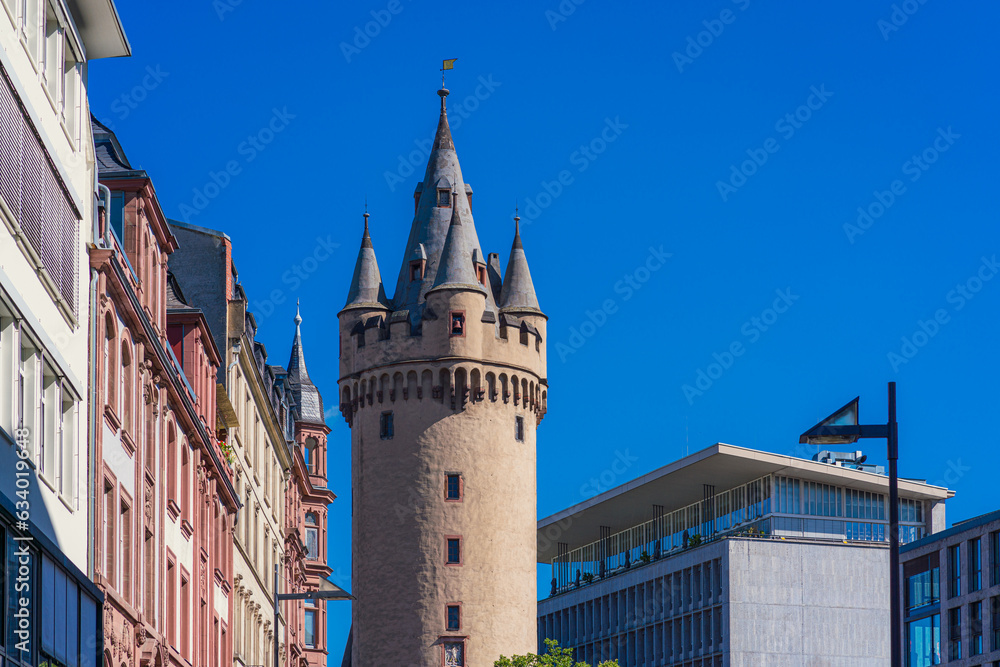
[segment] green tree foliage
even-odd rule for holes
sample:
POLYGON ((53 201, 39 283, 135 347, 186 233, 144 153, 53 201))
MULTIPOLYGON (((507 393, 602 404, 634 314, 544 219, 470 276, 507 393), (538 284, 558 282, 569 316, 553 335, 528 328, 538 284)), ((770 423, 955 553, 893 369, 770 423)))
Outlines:
MULTIPOLYGON (((579 662, 574 664, 572 656, 573 651, 569 648, 560 648, 557 641, 550 639, 545 639, 546 651, 544 655, 529 654, 522 656, 514 656, 510 658, 503 656, 498 660, 494 662, 494 667, 590 667, 587 663, 579 662)), ((619 667, 619 663, 615 660, 602 662, 597 667, 619 667)))

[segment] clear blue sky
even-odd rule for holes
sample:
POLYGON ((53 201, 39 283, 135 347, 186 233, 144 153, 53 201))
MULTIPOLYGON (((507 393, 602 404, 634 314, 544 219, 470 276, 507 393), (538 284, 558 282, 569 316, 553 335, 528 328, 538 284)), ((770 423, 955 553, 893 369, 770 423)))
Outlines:
MULTIPOLYGON (((412 192, 425 167, 418 143, 430 138, 436 125, 440 59, 459 58, 448 80, 451 108, 462 102, 466 118, 451 121, 464 175, 475 189, 475 220, 484 251, 509 252, 514 198, 522 201, 524 242, 541 304, 548 316, 550 409, 538 436, 539 512, 542 517, 586 498, 620 451, 632 461, 618 484, 718 441, 783 453, 797 453, 797 435, 859 393, 863 421, 885 420, 887 380, 899 382, 900 473, 952 486, 951 521, 997 509, 1000 275, 996 200, 998 167, 996 5, 934 1, 889 2, 767 3, 757 0, 655 3, 563 2, 434 5, 415 1, 297 4, 293 13, 256 0, 149 4, 122 0, 118 6, 135 54, 129 59, 93 62, 90 71, 91 108, 116 131, 132 162, 150 171, 166 214, 230 233, 236 260, 270 354, 284 364, 291 340, 295 298, 302 299, 304 343, 310 372, 332 408, 336 402, 337 358, 335 332, 356 256, 366 195, 377 257, 392 291, 412 213, 412 192), (338 246, 326 261, 311 263, 318 237, 338 246), (236 173, 223 188, 204 187, 232 161, 236 173), (658 270, 646 272, 651 247, 671 255, 658 270), (589 316, 608 305, 602 326, 586 326, 589 316), (273 121, 279 132, 249 142, 273 121), (285 300, 271 309, 266 301, 275 289, 285 300), (405 163, 416 150, 413 174, 405 163)), ((340 497, 330 515, 330 560, 339 582, 350 588, 350 433, 338 413, 330 423, 330 485, 340 497)), ((331 664, 339 664, 349 625, 349 607, 330 604, 331 664)), ((873 461, 885 460, 882 441, 863 443, 873 461)))

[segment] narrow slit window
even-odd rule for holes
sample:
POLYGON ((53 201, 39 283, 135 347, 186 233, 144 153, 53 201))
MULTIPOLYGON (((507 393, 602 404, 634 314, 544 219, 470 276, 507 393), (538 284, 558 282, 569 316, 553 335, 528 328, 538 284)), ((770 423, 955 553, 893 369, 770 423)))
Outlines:
POLYGON ((457 537, 450 538, 447 538, 447 564, 462 564, 461 553, 461 539, 457 537))
POLYGON ((447 475, 446 484, 446 500, 462 500, 462 482, 461 475, 452 473, 447 475))
POLYGON ((460 605, 447 605, 446 615, 447 617, 447 630, 461 630, 461 620, 460 605))
POLYGON ((521 416, 516 416, 515 421, 515 437, 517 441, 524 441, 524 418, 521 416))
POLYGON ((383 412, 380 417, 380 438, 384 440, 388 439, 392 439, 394 433, 393 412, 389 411, 390 412, 383 412))

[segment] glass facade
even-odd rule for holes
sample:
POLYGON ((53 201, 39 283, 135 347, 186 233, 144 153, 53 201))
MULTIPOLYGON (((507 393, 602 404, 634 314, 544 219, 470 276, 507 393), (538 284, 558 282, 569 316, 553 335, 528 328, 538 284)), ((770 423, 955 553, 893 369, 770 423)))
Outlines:
POLYGON ((983 653, 983 634, 982 611, 982 602, 977 601, 970 604, 969 609, 970 631, 970 639, 969 656, 975 656, 983 653))
POLYGON ((961 556, 960 551, 961 545, 954 545, 948 548, 949 587, 949 597, 952 598, 961 594, 961 556))
POLYGON ((6 553, 0 568, 0 602, 6 611, 0 622, 0 663, 7 667, 96 667, 100 664, 98 657, 98 628, 100 604, 97 598, 69 572, 36 547, 32 539, 18 539, 7 525, 0 521, 0 544, 6 553))
POLYGON ((907 578, 907 587, 906 592, 907 598, 906 610, 908 614, 917 612, 928 605, 935 604, 940 601, 940 576, 938 566, 907 578))
POLYGON ((940 613, 907 623, 908 655, 907 667, 924 667, 941 664, 941 638, 940 613))
POLYGON ((981 538, 975 538, 968 541, 968 560, 969 592, 974 592, 982 589, 982 571, 981 548, 981 538))
POLYGON ((949 650, 948 654, 950 660, 959 660, 962 656, 962 620, 961 607, 957 607, 949 610, 948 614, 949 618, 949 650))

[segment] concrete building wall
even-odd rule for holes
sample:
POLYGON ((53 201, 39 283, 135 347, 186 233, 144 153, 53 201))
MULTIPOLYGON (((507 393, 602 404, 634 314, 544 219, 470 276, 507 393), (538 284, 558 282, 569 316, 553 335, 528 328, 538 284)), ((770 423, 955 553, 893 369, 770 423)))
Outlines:
POLYGON ((784 666, 874 667, 886 664, 889 657, 889 553, 886 547, 774 540, 727 539, 728 665, 732 667, 784 666))
POLYGON ((647 667, 676 664, 691 664, 705 667, 820 666, 854 667, 884 665, 888 659, 888 549, 882 546, 751 538, 733 538, 712 542, 645 565, 637 563, 628 571, 538 603, 538 647, 548 637, 577 650, 576 658, 595 665, 601 660, 618 659, 622 667, 647 667))

